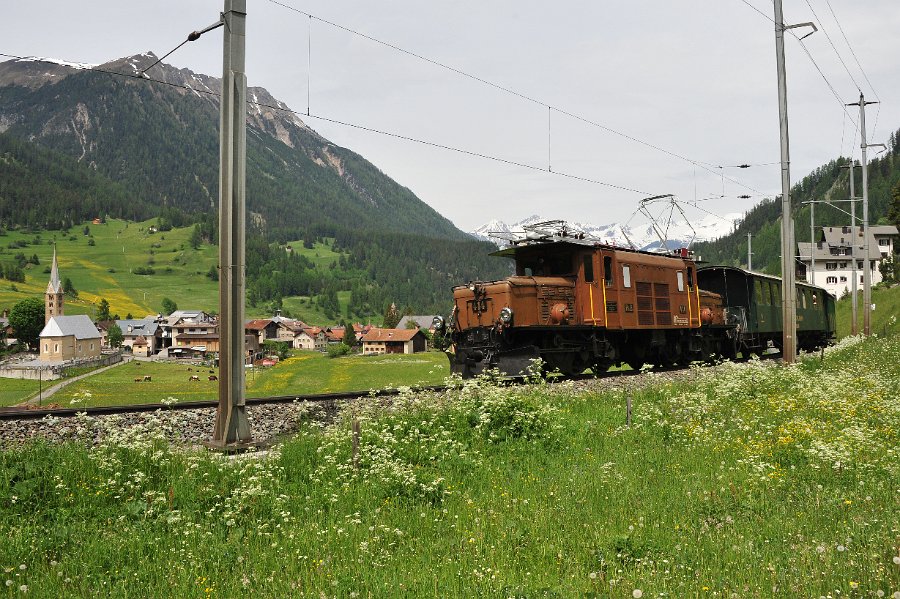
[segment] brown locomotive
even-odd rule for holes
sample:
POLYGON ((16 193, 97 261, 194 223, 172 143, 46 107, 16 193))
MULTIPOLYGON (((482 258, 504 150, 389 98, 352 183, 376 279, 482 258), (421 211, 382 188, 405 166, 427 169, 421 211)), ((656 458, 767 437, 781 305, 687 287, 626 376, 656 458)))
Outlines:
POLYGON ((591 367, 597 372, 624 362, 637 369, 646 363, 665 365, 708 359, 711 354, 734 356, 737 348, 734 328, 726 325, 721 295, 698 289, 695 263, 687 249, 668 255, 625 249, 591 241, 564 232, 545 238, 523 240, 492 255, 515 259, 515 275, 501 281, 475 282, 453 288, 454 305, 447 331, 451 342, 450 358, 453 371, 469 377, 491 367, 511 375, 525 371, 537 357, 548 367, 569 375, 591 367))

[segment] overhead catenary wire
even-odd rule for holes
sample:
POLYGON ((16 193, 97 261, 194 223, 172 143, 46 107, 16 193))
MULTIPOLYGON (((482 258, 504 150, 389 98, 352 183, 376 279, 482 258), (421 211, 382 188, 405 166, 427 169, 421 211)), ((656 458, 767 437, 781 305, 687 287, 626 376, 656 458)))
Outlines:
POLYGON ((166 58, 175 52, 191 40, 187 38, 170 51, 163 56, 159 58, 153 63, 141 71, 141 75, 147 71, 163 61, 166 58))
POLYGON ((815 20, 819 23, 819 27, 841 63, 857 90, 861 92, 861 88, 845 62, 842 56, 838 50, 824 26, 824 24, 815 11, 811 4, 810 0, 804 0, 812 13, 815 20))
POLYGON ((880 101, 880 99, 865 70, 862 66, 844 30, 831 5, 830 0, 825 0, 826 3, 841 33, 843 38, 849 49, 853 58, 873 93, 876 99, 880 101))
MULTIPOLYGON (((818 64, 812 54, 799 36, 791 30, 787 30, 798 42, 808 58, 825 83, 840 106, 842 110, 858 130, 859 124, 847 110, 844 100, 839 95, 830 81, 818 64)), ((748 0, 738 0, 775 25, 777 25, 773 18, 755 6, 748 0)))
POLYGON ((856 64, 876 99, 879 103, 877 107, 872 132, 872 137, 874 137, 877 129, 881 108, 881 99, 870 80, 865 70, 862 66, 836 14, 829 0, 825 0, 831 14, 840 31, 843 38, 856 64))
MULTIPOLYGON (((353 128, 440 149, 522 168, 551 174, 557 176, 642 195, 650 195, 650 192, 558 170, 549 171, 545 168, 476 151, 452 146, 397 133, 374 128, 358 124, 311 113, 305 116, 322 121, 353 128)), ((156 83, 220 98, 220 93, 152 78, 143 74, 114 71, 93 66, 82 65, 76 69, 123 77, 149 83, 156 83)), ((245 103, 288 113, 298 116, 304 116, 302 112, 296 111, 286 107, 249 100, 245 103)), ((27 57, 0 52, 0 56, 20 60, 29 60, 59 65, 57 61, 33 57, 27 57)))
MULTIPOLYGON (((301 9, 292 6, 279 0, 268 0, 268 2, 364 39, 383 46, 483 84, 490 87, 556 112, 600 129, 612 134, 700 167, 714 174, 719 175, 712 170, 721 165, 694 159, 638 138, 597 122, 593 120, 516 90, 504 85, 496 83, 453 66, 359 31, 347 26, 323 18, 301 9)), ((730 182, 755 192, 762 193, 738 180, 726 177, 730 182)))

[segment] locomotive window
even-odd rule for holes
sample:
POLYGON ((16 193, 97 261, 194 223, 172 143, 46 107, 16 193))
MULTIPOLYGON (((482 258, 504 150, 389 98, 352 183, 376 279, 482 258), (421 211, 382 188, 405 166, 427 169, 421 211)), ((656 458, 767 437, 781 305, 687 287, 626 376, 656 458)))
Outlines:
POLYGON ((759 279, 756 279, 755 284, 756 295, 756 299, 757 305, 761 305, 765 303, 763 295, 763 288, 762 290, 763 281, 759 279))
POLYGON ((770 300, 770 305, 774 306, 777 305, 776 300, 777 295, 776 287, 775 283, 770 281, 768 284, 769 288, 770 300))
POLYGON ((631 287, 630 269, 630 265, 622 265, 623 279, 623 286, 627 288, 631 287))
POLYGON ((583 258, 584 280, 586 282, 594 282, 593 259, 593 255, 585 255, 583 258))
POLYGON ((687 282, 689 290, 693 288, 694 287, 693 274, 693 269, 692 267, 688 267, 687 272, 687 282))
POLYGON ((607 287, 613 285, 612 256, 605 256, 603 260, 604 277, 605 283, 607 287))
POLYGON ((677 271, 677 281, 678 291, 683 292, 684 290, 684 273, 681 271, 677 271))
POLYGON ((812 292, 812 304, 813 306, 817 306, 818 304, 818 292, 812 292))

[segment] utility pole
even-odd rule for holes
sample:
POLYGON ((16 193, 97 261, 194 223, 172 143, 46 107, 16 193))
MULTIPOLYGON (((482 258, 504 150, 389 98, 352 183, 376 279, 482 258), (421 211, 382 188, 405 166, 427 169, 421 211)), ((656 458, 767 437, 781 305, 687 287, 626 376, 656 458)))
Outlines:
POLYGON ((851 301, 852 316, 851 321, 851 335, 855 337, 858 333, 858 315, 857 278, 857 251, 856 235, 857 237, 855 206, 856 201, 855 190, 855 177, 854 168, 855 160, 851 157, 850 164, 841 168, 849 168, 849 181, 851 212, 851 293, 852 294, 851 301))
POLYGON ((219 401, 213 435, 209 445, 218 448, 239 448, 252 444, 252 436, 246 409, 244 394, 245 375, 244 369, 245 251, 246 196, 246 91, 247 83, 245 68, 246 0, 224 0, 223 71, 220 111, 220 149, 219 262, 220 266, 219 305, 219 401))
POLYGON ((810 202, 810 260, 811 258, 810 267, 810 284, 815 285, 815 246, 814 223, 814 202, 810 202))
POLYGON ((791 364, 796 360, 796 322, 795 247, 793 243, 794 236, 790 197, 789 145, 784 37, 785 30, 801 27, 811 27, 812 31, 806 37, 817 30, 816 26, 810 22, 786 26, 783 21, 782 0, 774 0, 774 15, 776 46, 776 61, 778 80, 779 114, 781 149, 782 209, 781 238, 782 272, 782 325, 783 330, 782 357, 784 363, 791 364))
POLYGON ((859 106, 860 114, 861 154, 863 210, 863 252, 864 256, 863 269, 863 332, 866 337, 870 336, 871 316, 871 272, 869 256, 868 203, 867 158, 867 147, 865 117, 865 105, 864 94, 860 92, 859 106))
MULTIPOLYGON (((860 98, 858 103, 847 104, 859 106, 860 114, 861 149, 862 184, 863 188, 862 194, 863 206, 863 252, 864 256, 863 277, 863 332, 865 336, 869 336, 871 332, 871 272, 868 222, 869 224, 868 207, 867 155, 867 148, 871 146, 866 142, 865 115, 865 105, 878 102, 865 102, 863 93, 860 91, 860 98)), ((871 144, 874 145, 883 146, 883 144, 871 144)))
POLYGON ((748 246, 747 255, 747 270, 752 272, 752 234, 748 232, 747 237, 748 246))

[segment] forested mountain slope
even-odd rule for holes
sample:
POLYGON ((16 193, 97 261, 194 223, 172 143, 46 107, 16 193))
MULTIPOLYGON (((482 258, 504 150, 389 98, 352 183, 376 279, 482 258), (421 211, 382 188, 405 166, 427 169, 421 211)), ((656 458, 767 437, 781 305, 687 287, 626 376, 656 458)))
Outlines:
MULTIPOLYGON (((752 233, 753 269, 779 275, 781 271, 780 252, 780 228, 781 200, 767 199, 750 210, 731 234, 714 241, 695 244, 695 252, 708 262, 747 266, 747 234, 752 233)), ((837 207, 849 212, 850 202, 837 202, 849 198, 849 168, 840 168, 850 161, 843 158, 829 162, 806 176, 792 187, 791 200, 795 225, 795 237, 798 242, 809 242, 810 207, 801 203, 810 200, 834 201, 837 207)), ((891 135, 887 151, 871 159, 868 167, 870 224, 890 224, 889 213, 892 200, 892 192, 900 183, 900 130, 891 135)), ((815 227, 850 224, 850 217, 831 207, 818 204, 815 210, 815 227)), ((855 190, 858 197, 862 195, 861 168, 855 168, 855 190)), ((862 206, 857 202, 857 223, 862 221, 862 206)))

